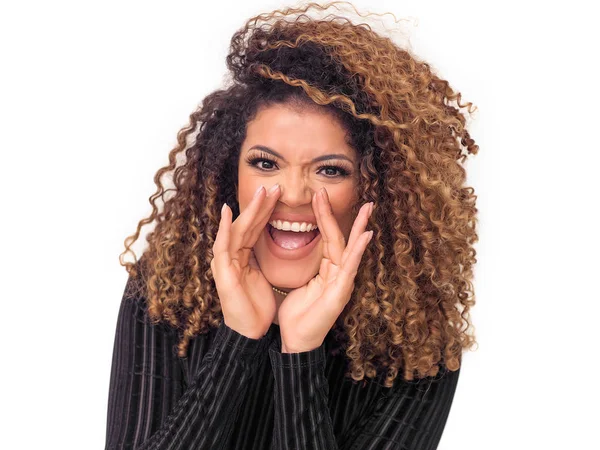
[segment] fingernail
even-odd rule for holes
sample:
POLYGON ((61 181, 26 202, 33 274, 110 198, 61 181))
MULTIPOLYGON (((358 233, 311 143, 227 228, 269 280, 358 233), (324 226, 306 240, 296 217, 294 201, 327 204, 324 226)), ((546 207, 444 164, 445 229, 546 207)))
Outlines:
POLYGON ((225 210, 225 208, 227 205, 226 201, 222 206, 221 213, 222 216, 224 212, 225 210))
POLYGON ((253 197, 254 198, 256 198, 264 187, 262 184, 256 191, 253 197))
POLYGON ((277 183, 274 185, 270 188, 269 187, 268 193, 271 194, 277 191, 278 188, 279 190, 279 184, 277 183))

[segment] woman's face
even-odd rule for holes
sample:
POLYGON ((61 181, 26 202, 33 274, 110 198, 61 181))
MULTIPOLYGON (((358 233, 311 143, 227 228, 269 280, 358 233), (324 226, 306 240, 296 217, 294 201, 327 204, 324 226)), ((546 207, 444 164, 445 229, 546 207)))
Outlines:
MULTIPOLYGON (((322 187, 327 190, 334 216, 347 242, 355 218, 352 214, 352 208, 356 201, 355 191, 358 181, 358 157, 355 151, 345 140, 345 132, 337 120, 325 112, 310 110, 299 112, 285 105, 279 104, 260 109, 254 120, 248 122, 246 136, 241 148, 238 173, 238 185, 237 196, 241 213, 249 204, 256 190, 262 185, 267 189, 279 182, 281 193, 269 222, 275 219, 289 222, 294 227, 293 222, 317 224, 312 205, 312 195, 322 187)), ((292 289, 302 286, 318 273, 323 254, 321 237, 318 233, 312 242, 305 245, 314 233, 274 230, 268 224, 254 246, 254 254, 264 276, 275 287, 292 289)))

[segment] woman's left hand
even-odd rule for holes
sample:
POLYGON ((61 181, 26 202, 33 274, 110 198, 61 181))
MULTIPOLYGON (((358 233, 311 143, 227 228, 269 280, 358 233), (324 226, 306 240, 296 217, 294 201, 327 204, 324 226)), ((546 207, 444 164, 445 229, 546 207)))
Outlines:
POLYGON ((350 299, 355 285, 354 281, 363 254, 372 237, 372 231, 364 231, 373 210, 373 202, 364 204, 359 211, 352 228, 347 246, 343 234, 335 218, 325 188, 313 196, 312 200, 318 227, 323 241, 323 256, 318 274, 305 285, 289 292, 280 306, 278 312, 278 319, 282 344, 282 353, 298 353, 312 350, 319 347, 350 299))

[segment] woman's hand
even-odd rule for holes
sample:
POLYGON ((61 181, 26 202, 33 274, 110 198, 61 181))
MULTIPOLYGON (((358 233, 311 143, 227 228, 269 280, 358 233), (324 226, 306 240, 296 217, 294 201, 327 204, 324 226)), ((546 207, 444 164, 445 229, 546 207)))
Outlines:
POLYGON ((254 339, 259 339, 265 335, 272 323, 276 312, 276 303, 271 284, 266 280, 257 263, 252 249, 268 222, 281 191, 278 185, 274 185, 266 195, 262 185, 245 209, 232 224, 232 212, 228 205, 223 205, 219 227, 213 249, 213 258, 210 265, 218 293, 226 325, 241 334, 254 339))
POLYGON ((372 202, 362 206, 353 225, 347 245, 333 213, 326 191, 323 189, 313 197, 313 207, 323 242, 323 256, 318 274, 305 285, 290 292, 283 301, 279 309, 278 314, 282 344, 282 352, 295 353, 313 350, 321 345, 329 331, 350 299, 354 288, 354 280, 363 254, 372 237, 372 231, 364 232, 373 209, 372 202))

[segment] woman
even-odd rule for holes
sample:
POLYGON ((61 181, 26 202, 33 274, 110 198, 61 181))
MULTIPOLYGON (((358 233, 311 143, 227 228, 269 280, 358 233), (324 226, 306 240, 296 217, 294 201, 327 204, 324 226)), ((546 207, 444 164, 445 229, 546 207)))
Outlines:
POLYGON ((151 199, 154 211, 125 242, 127 252, 140 234, 141 226, 156 220, 156 227, 148 236, 149 248, 137 262, 124 264, 130 274, 118 318, 110 385, 106 449, 435 449, 441 437, 457 384, 462 352, 476 341, 468 333, 472 267, 475 260, 476 214, 474 190, 463 186, 466 172, 457 161, 478 150, 465 128, 465 116, 448 102, 461 99, 429 66, 364 26, 356 26, 339 17, 319 21, 304 14, 310 8, 328 9, 311 3, 305 7, 254 17, 233 37, 227 63, 234 79, 230 87, 210 94, 178 137, 179 145, 170 153, 170 165, 157 172, 158 192, 151 199), (174 169, 174 194, 165 200, 161 175, 174 169), (161 196, 165 209, 159 212, 154 200, 161 196), (177 167, 178 156, 185 156, 185 162, 177 167))

